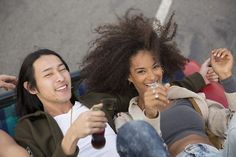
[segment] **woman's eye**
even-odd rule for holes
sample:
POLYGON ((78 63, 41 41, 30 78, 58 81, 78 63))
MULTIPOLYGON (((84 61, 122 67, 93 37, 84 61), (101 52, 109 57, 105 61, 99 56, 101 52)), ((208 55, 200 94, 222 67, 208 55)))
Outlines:
POLYGON ((143 70, 141 70, 136 72, 139 74, 144 74, 146 72, 143 70))

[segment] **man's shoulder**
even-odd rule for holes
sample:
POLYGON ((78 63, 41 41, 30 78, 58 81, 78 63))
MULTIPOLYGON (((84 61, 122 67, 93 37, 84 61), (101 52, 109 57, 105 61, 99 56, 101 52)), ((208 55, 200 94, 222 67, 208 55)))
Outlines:
POLYGON ((48 113, 41 111, 37 111, 34 113, 28 114, 24 116, 19 119, 16 125, 16 128, 23 128, 21 127, 26 128, 36 128, 40 129, 41 127, 45 127, 44 126, 53 124, 55 120, 54 120, 52 116, 51 117, 48 113))

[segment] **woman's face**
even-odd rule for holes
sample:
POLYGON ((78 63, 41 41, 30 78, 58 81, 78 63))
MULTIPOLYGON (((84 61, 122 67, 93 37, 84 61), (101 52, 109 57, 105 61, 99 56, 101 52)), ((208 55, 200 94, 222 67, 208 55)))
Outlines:
POLYGON ((131 57, 130 62, 130 72, 128 80, 133 83, 135 87, 139 94, 139 95, 143 95, 143 94, 147 89, 149 84, 156 82, 161 82, 162 80, 162 69, 159 61, 154 57, 150 51, 144 50, 139 50, 137 54, 131 57))

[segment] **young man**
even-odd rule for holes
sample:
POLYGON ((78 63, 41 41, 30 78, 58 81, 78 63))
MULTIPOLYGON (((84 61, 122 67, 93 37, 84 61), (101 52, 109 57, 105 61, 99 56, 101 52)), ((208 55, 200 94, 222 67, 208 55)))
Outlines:
MULTIPOLYGON (((19 80, 17 86, 17 112, 21 118, 15 129, 15 138, 18 143, 32 153, 33 156, 53 156, 57 157, 72 156, 86 157, 90 156, 99 157, 106 157, 110 156, 115 157, 119 156, 116 150, 116 134, 107 123, 107 119, 104 112, 90 110, 75 100, 71 90, 71 79, 68 66, 62 58, 56 53, 50 50, 43 49, 27 55, 23 63, 19 75, 19 80), (91 134, 98 133, 105 130, 106 145, 99 150, 92 147, 91 142, 91 134)), ((102 104, 99 104, 92 107, 102 108, 102 104)))

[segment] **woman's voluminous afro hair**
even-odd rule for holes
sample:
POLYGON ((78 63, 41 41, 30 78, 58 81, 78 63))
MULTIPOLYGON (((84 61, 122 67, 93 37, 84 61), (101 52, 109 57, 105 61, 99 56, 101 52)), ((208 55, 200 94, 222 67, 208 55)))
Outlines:
POLYGON ((83 60, 81 70, 81 75, 86 78, 87 87, 89 91, 125 94, 125 93, 130 91, 130 86, 128 80, 130 65, 130 58, 135 55, 136 55, 139 50, 148 50, 160 61, 164 70, 164 74, 169 77, 172 77, 175 72, 182 69, 187 60, 180 53, 175 44, 172 40, 175 35, 177 26, 174 22, 172 24, 173 14, 170 18, 166 25, 162 26, 160 25, 159 21, 153 18, 146 18, 139 10, 129 9, 124 16, 120 17, 117 16, 118 21, 115 23, 99 26, 95 29, 95 33, 97 33, 97 38, 91 42, 91 45, 87 55, 83 60))

